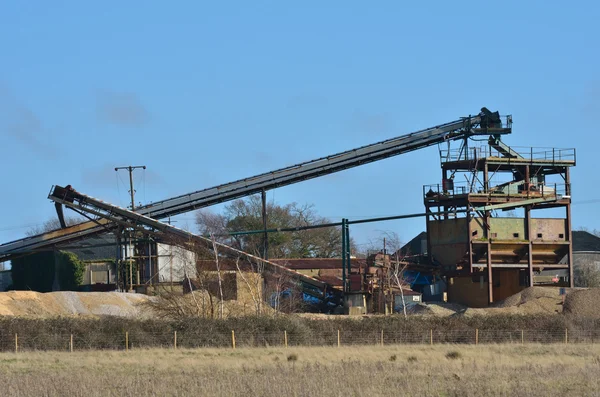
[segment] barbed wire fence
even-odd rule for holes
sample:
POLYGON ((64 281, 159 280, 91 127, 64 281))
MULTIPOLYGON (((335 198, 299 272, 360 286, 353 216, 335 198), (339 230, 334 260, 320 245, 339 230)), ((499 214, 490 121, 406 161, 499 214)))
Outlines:
POLYGON ((63 351, 70 352, 86 350, 127 350, 158 348, 169 349, 223 348, 296 347, 325 346, 334 347, 357 346, 416 345, 456 344, 476 345, 485 344, 591 344, 600 342, 600 330, 515 330, 436 330, 432 329, 427 331, 395 332, 384 331, 352 332, 337 331, 306 334, 289 333, 285 330, 269 332, 244 332, 244 330, 231 330, 231 332, 200 333, 180 331, 164 332, 144 332, 140 331, 104 334, 81 334, 49 333, 30 335, 26 332, 0 335, 0 352, 50 351, 63 351))

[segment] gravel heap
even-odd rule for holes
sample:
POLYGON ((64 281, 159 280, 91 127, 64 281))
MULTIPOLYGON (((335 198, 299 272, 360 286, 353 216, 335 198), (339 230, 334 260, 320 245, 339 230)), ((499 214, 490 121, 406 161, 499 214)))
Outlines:
POLYGON ((0 293, 0 315, 12 316, 35 317, 42 318, 60 316, 101 316, 108 315, 133 318, 146 317, 150 314, 141 304, 151 298, 145 295, 140 294, 113 292, 61 292, 41 293, 29 291, 10 291, 0 293))
POLYGON ((562 299, 560 295, 560 289, 556 287, 529 287, 503 300, 499 301, 492 305, 492 307, 499 308, 505 308, 518 306, 541 299, 545 300, 549 300, 556 303, 562 302, 562 299))
POLYGON ((564 306, 564 312, 580 317, 600 319, 600 288, 591 288, 589 289, 572 291, 566 296, 564 306))

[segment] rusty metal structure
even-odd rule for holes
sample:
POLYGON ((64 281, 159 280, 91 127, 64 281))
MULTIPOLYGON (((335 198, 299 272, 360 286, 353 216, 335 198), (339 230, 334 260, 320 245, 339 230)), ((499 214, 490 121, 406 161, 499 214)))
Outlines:
MULTIPOLYGON (((136 213, 155 219, 163 219, 220 203, 326 175, 441 143, 456 140, 461 140, 480 135, 485 135, 491 132, 478 127, 489 125, 488 115, 482 111, 479 115, 465 117, 429 128, 339 153, 228 183, 141 206, 135 208, 136 213)), ((42 250, 53 249, 65 243, 110 231, 118 231, 117 225, 105 219, 96 219, 54 231, 40 234, 0 245, 0 261, 6 261, 15 255, 42 250)), ((62 209, 57 205, 57 214, 62 218, 62 209)), ((506 129, 497 133, 509 133, 511 129, 506 129)))
MULTIPOLYGON (((479 114, 340 153, 153 203, 136 207, 134 212, 104 202, 66 187, 54 186, 48 197, 55 202, 57 213, 64 227, 63 205, 87 217, 87 222, 0 245, 0 262, 30 252, 52 249, 73 241, 108 232, 117 235, 117 261, 125 256, 149 259, 149 265, 141 267, 143 281, 152 282, 154 272, 151 261, 153 254, 150 242, 174 237, 186 242, 207 243, 206 239, 168 225, 158 220, 257 193, 266 191, 434 145, 440 146, 442 183, 423 187, 425 213, 357 221, 342 220, 342 246, 343 294, 363 293, 382 294, 386 268, 365 270, 360 279, 352 272, 349 245, 349 224, 424 216, 427 222, 427 248, 428 263, 420 265, 436 269, 448 278, 449 295, 459 301, 469 300, 470 305, 486 305, 521 287, 545 282, 544 277, 559 281, 561 285, 572 285, 572 259, 570 215, 571 190, 569 168, 575 165, 575 149, 522 149, 507 146, 500 138, 512 132, 512 118, 483 108, 479 114), (559 208, 566 210, 563 219, 532 218, 532 210, 559 208), (498 211, 524 209, 524 216, 520 218, 497 217, 498 211), (482 299, 480 291, 486 283, 486 293, 482 299)), ((323 297, 335 289, 323 282, 298 274, 291 275, 323 297)), ((266 245, 264 258, 258 258, 270 268, 284 271, 281 266, 266 260, 266 245)), ((263 230, 246 233, 266 233, 266 214, 263 210, 263 230)), ((339 224, 329 224, 318 227, 331 227, 339 224)))
POLYGON ((498 135, 492 134, 488 141, 478 146, 470 146, 466 139, 457 146, 450 143, 440 149, 442 184, 423 186, 423 196, 427 215, 428 257, 430 263, 441 267, 448 280, 448 299, 473 306, 484 306, 511 295, 528 286, 548 284, 573 287, 571 212, 571 191, 570 168, 576 164, 576 149, 536 148, 517 148, 506 145, 498 135), (562 211, 562 217, 533 217, 534 213, 545 209, 562 211), (448 211, 442 217, 431 214, 436 210, 448 211), (515 211, 522 211, 523 216, 516 216, 515 211), (501 216, 510 210, 509 216, 501 216))

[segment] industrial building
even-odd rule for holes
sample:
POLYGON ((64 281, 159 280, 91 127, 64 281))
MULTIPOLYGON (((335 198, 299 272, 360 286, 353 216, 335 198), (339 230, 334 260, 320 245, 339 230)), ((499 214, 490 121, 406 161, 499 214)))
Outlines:
POLYGON ((397 308, 397 296, 411 295, 415 301, 441 299, 446 290, 448 300, 474 306, 485 306, 532 285, 573 286, 573 237, 571 229, 571 193, 570 170, 576 163, 575 149, 520 148, 508 146, 501 138, 512 133, 512 118, 484 108, 478 114, 362 147, 255 176, 138 207, 121 208, 77 191, 71 186, 54 186, 48 197, 54 202, 63 229, 0 245, 0 261, 6 261, 15 256, 38 250, 57 249, 108 234, 114 236, 111 245, 117 265, 112 278, 109 270, 90 265, 88 282, 93 285, 103 271, 109 284, 113 282, 121 290, 191 280, 201 258, 197 256, 198 248, 210 250, 217 246, 224 258, 242 258, 244 265, 262 269, 266 286, 277 276, 298 287, 303 295, 319 301, 322 307, 340 306, 361 307, 363 312, 387 312, 397 308), (160 220, 169 217, 260 192, 263 198, 263 230, 241 232, 266 234, 298 230, 298 228, 270 230, 266 227, 265 191, 344 170, 433 145, 440 147, 441 182, 423 187, 425 213, 347 221, 325 225, 308 225, 307 228, 341 226, 342 240, 342 257, 333 265, 325 265, 326 260, 288 259, 280 261, 267 258, 266 251, 259 257, 177 228, 160 220), (349 237, 351 224, 407 218, 423 215, 427 232, 416 237, 397 254, 390 256, 385 252, 361 262, 350 256, 349 237), (87 217, 90 221, 67 227, 63 218, 64 206, 87 217), (546 210, 554 211, 552 217, 545 216, 546 210))
POLYGON ((556 285, 573 287, 573 257, 571 223, 571 198, 570 169, 576 162, 574 149, 511 148, 493 135, 485 146, 469 147, 466 141, 457 148, 449 147, 441 152, 442 184, 424 186, 424 203, 427 213, 428 259, 431 264, 441 266, 447 279, 449 300, 479 307, 507 297, 527 287, 552 282, 556 285), (551 208, 561 210, 562 218, 535 217, 538 211, 551 208), (523 210, 523 217, 493 215, 504 210, 523 210))

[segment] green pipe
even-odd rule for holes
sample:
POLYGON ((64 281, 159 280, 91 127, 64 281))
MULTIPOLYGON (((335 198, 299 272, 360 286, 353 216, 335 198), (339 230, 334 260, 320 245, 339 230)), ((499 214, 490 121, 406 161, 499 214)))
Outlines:
MULTIPOLYGON (((262 229, 258 230, 231 232, 226 234, 222 234, 219 236, 231 236, 246 235, 266 233, 289 232, 321 228, 342 226, 343 222, 336 222, 334 223, 330 223, 315 225, 310 225, 297 227, 281 228, 273 228, 265 230, 262 229)), ((424 217, 428 215, 427 213, 416 213, 414 214, 402 215, 386 217, 372 218, 360 219, 351 221, 347 221, 347 225, 354 224, 358 224, 403 219, 419 217, 424 217)), ((469 212, 466 210, 458 210, 456 211, 445 211, 428 213, 431 215, 439 215, 469 212)))
POLYGON ((351 271, 351 260, 350 243, 349 226, 349 222, 347 218, 345 223, 344 230, 343 231, 345 235, 346 245, 346 250, 344 254, 346 258, 347 274, 347 281, 348 279, 347 288, 348 292, 351 291, 351 277, 350 279, 351 271))
POLYGON ((346 245, 347 245, 345 229, 346 224, 346 220, 344 217, 342 220, 342 249, 341 253, 342 258, 343 282, 343 291, 345 292, 348 290, 347 285, 347 281, 349 277, 349 274, 347 274, 346 265, 346 245))

